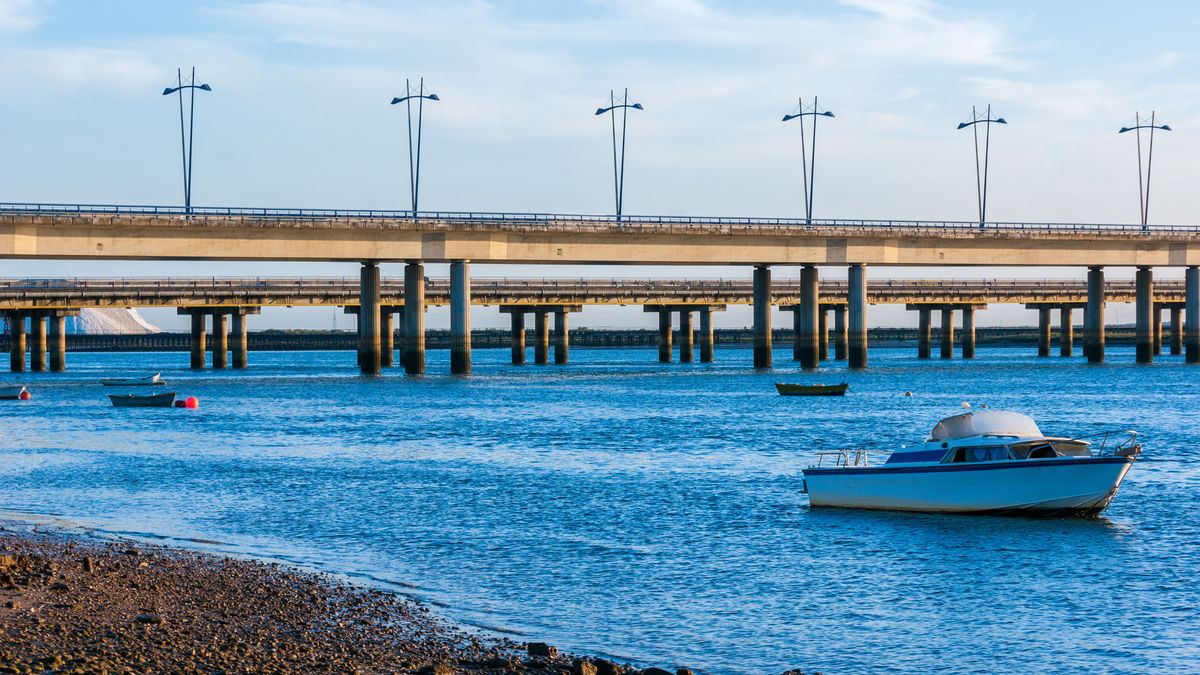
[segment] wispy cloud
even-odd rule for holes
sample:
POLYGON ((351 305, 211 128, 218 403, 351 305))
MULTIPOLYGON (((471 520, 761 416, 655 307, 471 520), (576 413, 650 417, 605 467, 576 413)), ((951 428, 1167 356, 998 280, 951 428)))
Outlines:
POLYGON ((0 0, 0 32, 23 32, 31 30, 37 26, 42 20, 42 4, 36 0, 0 0))

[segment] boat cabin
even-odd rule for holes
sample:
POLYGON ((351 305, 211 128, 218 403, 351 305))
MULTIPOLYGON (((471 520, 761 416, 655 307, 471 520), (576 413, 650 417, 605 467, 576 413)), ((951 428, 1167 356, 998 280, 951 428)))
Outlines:
POLYGON ((933 429, 922 447, 894 452, 886 463, 964 463, 1091 456, 1089 442, 1079 440, 1045 436, 1032 419, 1019 413, 988 410, 978 410, 944 418, 933 429))

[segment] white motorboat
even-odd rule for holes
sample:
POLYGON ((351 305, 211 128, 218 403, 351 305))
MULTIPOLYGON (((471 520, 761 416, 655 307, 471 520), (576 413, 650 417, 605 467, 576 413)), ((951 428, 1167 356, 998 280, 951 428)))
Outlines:
POLYGON ((144 386, 165 385, 166 383, 161 377, 160 372, 155 374, 143 377, 125 378, 102 378, 99 382, 104 386, 144 386))
POLYGON ((1032 418, 1018 413, 981 409, 941 419, 923 444, 893 452, 884 464, 869 464, 867 450, 845 450, 819 453, 818 464, 803 471, 811 506, 959 513, 1012 513, 1028 515, 1097 515, 1108 506, 1141 449, 1136 432, 1105 433, 1094 443, 1088 440, 1044 435, 1032 418))

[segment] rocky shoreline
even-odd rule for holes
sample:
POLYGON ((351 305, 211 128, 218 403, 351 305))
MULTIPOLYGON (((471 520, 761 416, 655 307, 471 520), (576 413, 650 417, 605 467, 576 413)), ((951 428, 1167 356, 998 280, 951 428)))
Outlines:
POLYGON ((422 603, 395 594, 350 584, 330 575, 303 571, 276 564, 151 545, 103 540, 56 530, 46 531, 0 524, 0 673, 284 673, 307 672, 370 673, 504 673, 605 675, 690 675, 690 669, 640 669, 606 660, 563 654, 545 643, 522 643, 468 632, 433 615, 422 603))

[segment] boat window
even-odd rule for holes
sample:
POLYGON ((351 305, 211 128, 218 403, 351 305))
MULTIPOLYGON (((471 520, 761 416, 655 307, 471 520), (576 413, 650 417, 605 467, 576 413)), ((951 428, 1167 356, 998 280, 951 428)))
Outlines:
POLYGON ((951 453, 946 461, 951 463, 970 462, 981 462, 996 461, 1012 459, 1008 446, 1000 445, 991 445, 989 446, 961 447, 951 453))

